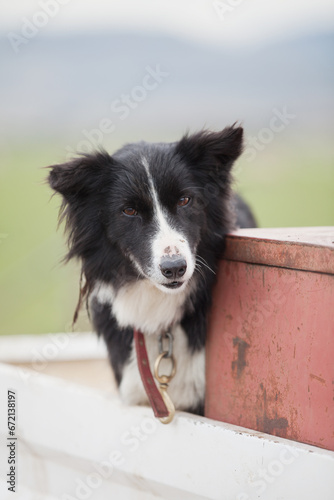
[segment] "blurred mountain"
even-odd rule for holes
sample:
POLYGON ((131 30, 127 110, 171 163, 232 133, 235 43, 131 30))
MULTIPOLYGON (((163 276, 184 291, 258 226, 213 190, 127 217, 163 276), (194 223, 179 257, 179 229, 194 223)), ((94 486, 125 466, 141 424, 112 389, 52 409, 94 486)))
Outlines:
POLYGON ((334 115, 333 85, 334 81, 334 34, 315 35, 259 47, 239 48, 224 46, 200 45, 161 35, 122 33, 84 34, 49 36, 39 33, 15 52, 6 35, 2 39, 0 50, 1 64, 0 90, 1 94, 1 119, 5 138, 62 135, 66 137, 77 137, 85 130, 97 127, 102 119, 107 119, 120 129, 149 127, 159 131, 174 129, 179 133, 207 126, 219 127, 240 119, 251 129, 267 126, 273 114, 273 109, 286 110, 295 116, 299 127, 317 134, 328 133, 333 129, 334 115), (119 111, 120 103, 129 95, 132 104, 126 104, 129 113, 119 111), (153 71, 163 72, 155 86, 153 77, 144 77, 153 71))

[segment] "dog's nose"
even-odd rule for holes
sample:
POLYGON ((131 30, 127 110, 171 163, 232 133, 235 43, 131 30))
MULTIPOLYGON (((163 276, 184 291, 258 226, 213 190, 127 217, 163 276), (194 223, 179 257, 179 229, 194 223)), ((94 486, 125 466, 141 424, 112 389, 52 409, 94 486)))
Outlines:
POLYGON ((160 269, 163 276, 169 279, 174 279, 181 278, 185 273, 187 268, 187 264, 185 259, 181 257, 176 255, 176 256, 162 258, 160 265, 160 269))

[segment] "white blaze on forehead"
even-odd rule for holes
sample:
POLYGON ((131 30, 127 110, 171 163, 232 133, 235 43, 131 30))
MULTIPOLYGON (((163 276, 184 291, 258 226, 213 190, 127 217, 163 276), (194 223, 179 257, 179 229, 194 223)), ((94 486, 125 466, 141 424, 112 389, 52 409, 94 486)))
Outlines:
POLYGON ((142 164, 146 171, 149 183, 151 193, 154 204, 154 209, 157 219, 159 223, 159 230, 164 230, 167 232, 172 230, 168 223, 163 213, 163 209, 162 208, 155 188, 147 159, 144 157, 142 157, 142 164))
POLYGON ((159 267, 162 256, 167 255, 171 256, 176 254, 184 257, 187 263, 187 270, 183 278, 185 282, 192 276, 195 266, 195 260, 185 236, 178 231, 171 227, 167 220, 166 213, 161 204, 156 190, 154 184, 147 159, 143 155, 141 162, 147 174, 150 191, 153 202, 155 218, 157 224, 158 230, 152 242, 152 253, 153 267, 152 278, 157 281, 160 282, 164 281, 159 267))

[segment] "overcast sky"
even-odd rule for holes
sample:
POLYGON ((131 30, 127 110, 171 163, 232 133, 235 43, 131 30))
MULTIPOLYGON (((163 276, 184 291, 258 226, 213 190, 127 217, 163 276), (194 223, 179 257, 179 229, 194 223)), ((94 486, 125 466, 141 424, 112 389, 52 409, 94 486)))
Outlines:
POLYGON ((171 35, 215 43, 223 41, 234 42, 238 44, 249 44, 277 38, 284 38, 305 33, 333 30, 334 14, 334 0, 177 0, 14 0, 1 3, 0 29, 6 34, 11 31, 19 34, 26 19, 30 21, 41 19, 37 13, 43 11, 42 6, 53 6, 54 15, 50 15, 46 23, 40 30, 46 33, 62 32, 74 30, 121 29, 166 33, 171 35))

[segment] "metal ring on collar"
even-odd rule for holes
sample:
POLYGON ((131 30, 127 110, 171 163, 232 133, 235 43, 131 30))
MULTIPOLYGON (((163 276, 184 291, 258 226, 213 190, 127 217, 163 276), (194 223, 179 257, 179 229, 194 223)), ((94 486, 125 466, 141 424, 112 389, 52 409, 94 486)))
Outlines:
POLYGON ((173 337, 172 333, 168 331, 162 334, 160 334, 158 338, 159 354, 165 353, 165 358, 171 358, 173 354, 173 337), (168 347, 167 352, 163 347, 163 340, 166 340, 164 339, 168 340, 168 347))
POLYGON ((169 382, 174 376, 176 372, 176 365, 175 360, 173 356, 170 356, 170 359, 167 355, 166 356, 167 352, 162 352, 158 357, 155 362, 154 369, 154 373, 155 377, 160 384, 168 384, 169 382), (161 361, 164 358, 169 359, 171 360, 172 366, 170 375, 159 375, 159 368, 161 361))

